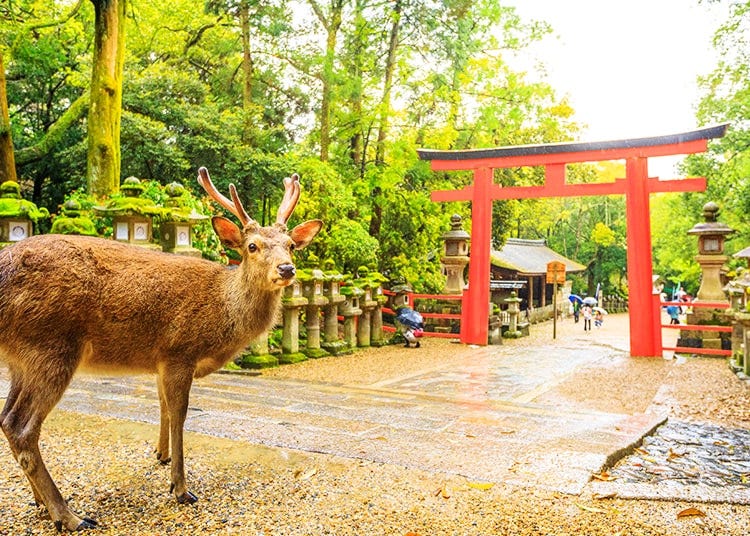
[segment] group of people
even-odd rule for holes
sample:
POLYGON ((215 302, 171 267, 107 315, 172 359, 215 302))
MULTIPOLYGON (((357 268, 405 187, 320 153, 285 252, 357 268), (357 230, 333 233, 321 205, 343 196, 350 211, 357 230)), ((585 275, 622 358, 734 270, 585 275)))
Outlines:
POLYGON ((603 311, 598 307, 593 307, 588 304, 583 304, 577 301, 573 303, 573 313, 575 322, 578 323, 581 316, 583 316, 584 331, 591 331, 592 327, 592 318, 594 323, 594 327, 599 328, 602 326, 604 318, 603 311))

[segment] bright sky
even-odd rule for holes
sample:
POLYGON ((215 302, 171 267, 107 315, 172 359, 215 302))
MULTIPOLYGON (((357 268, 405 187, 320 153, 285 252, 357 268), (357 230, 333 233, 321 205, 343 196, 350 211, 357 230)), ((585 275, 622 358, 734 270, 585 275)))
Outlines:
MULTIPOLYGON (((578 121, 589 126, 578 141, 599 141, 677 133, 697 128, 695 108, 699 100, 696 77, 710 72, 717 63, 711 42, 714 31, 725 17, 726 7, 701 4, 694 0, 507 0, 524 19, 544 20, 552 26, 554 33, 532 49, 531 54, 545 65, 548 75, 547 80, 560 95, 569 94, 578 121)), ((664 178, 675 177, 674 165, 680 158, 650 159, 650 172, 664 178)))

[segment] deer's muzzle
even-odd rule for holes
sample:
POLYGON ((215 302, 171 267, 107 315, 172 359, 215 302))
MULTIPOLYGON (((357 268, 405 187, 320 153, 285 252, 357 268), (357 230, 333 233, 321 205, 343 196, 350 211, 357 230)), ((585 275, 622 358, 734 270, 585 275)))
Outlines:
POLYGON ((285 280, 289 280, 295 277, 296 273, 296 270, 294 265, 290 263, 285 263, 287 264, 282 264, 277 267, 277 270, 280 277, 285 280))

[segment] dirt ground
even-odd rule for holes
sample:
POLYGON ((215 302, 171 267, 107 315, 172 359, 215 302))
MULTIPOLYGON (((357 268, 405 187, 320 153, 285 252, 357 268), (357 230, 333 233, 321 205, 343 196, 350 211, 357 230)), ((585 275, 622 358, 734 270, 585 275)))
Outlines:
MULTIPOLYGON (((76 511, 100 521, 101 528, 94 533, 118 535, 196 534, 341 535, 685 535, 738 535, 750 533, 750 507, 742 505, 633 500, 597 497, 589 492, 576 496, 497 483, 482 484, 459 477, 315 453, 263 447, 194 433, 186 433, 187 477, 200 500, 193 506, 179 506, 167 491, 168 468, 158 464, 152 454, 157 426, 63 412, 56 409, 45 424, 41 447, 51 473, 76 511)), ((622 413, 661 411, 675 419, 746 428, 750 425, 749 388, 731 372, 723 358, 692 358, 671 360, 620 357, 589 364, 533 401, 569 409, 583 408, 622 413)), ((405 352, 400 346, 366 350, 334 360, 316 360, 263 372, 265 376, 368 385, 394 375, 429 369, 463 349, 449 341, 429 341, 429 351, 405 352)), ((54 528, 44 512, 31 504, 32 494, 5 441, 0 449, 0 535, 54 534, 54 528)), ((518 351, 535 342, 533 337, 518 343, 518 351)))

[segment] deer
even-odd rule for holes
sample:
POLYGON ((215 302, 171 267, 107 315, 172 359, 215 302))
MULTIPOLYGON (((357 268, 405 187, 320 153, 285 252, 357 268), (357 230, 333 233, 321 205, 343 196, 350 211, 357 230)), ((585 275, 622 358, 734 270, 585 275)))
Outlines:
POLYGON ((45 466, 38 444, 42 423, 62 397, 75 373, 126 374, 156 374, 161 420, 155 457, 164 464, 171 462, 171 491, 179 504, 192 504, 198 499, 186 486, 183 452, 183 432, 192 382, 222 367, 277 322, 283 289, 294 282, 293 252, 308 246, 324 224, 319 220, 308 220, 289 230, 286 225, 300 197, 300 181, 296 174, 284 179, 285 192, 273 225, 261 226, 246 213, 233 183, 229 185, 230 200, 217 190, 204 167, 198 170, 198 181, 210 198, 239 219, 240 227, 224 216, 213 216, 211 225, 224 247, 238 251, 242 259, 236 270, 204 259, 159 252, 103 238, 68 235, 33 235, 0 251, 0 360, 9 366, 10 385, 0 422, 14 457, 29 482, 37 505, 45 507, 58 531, 96 529, 96 521, 71 511, 45 466))

